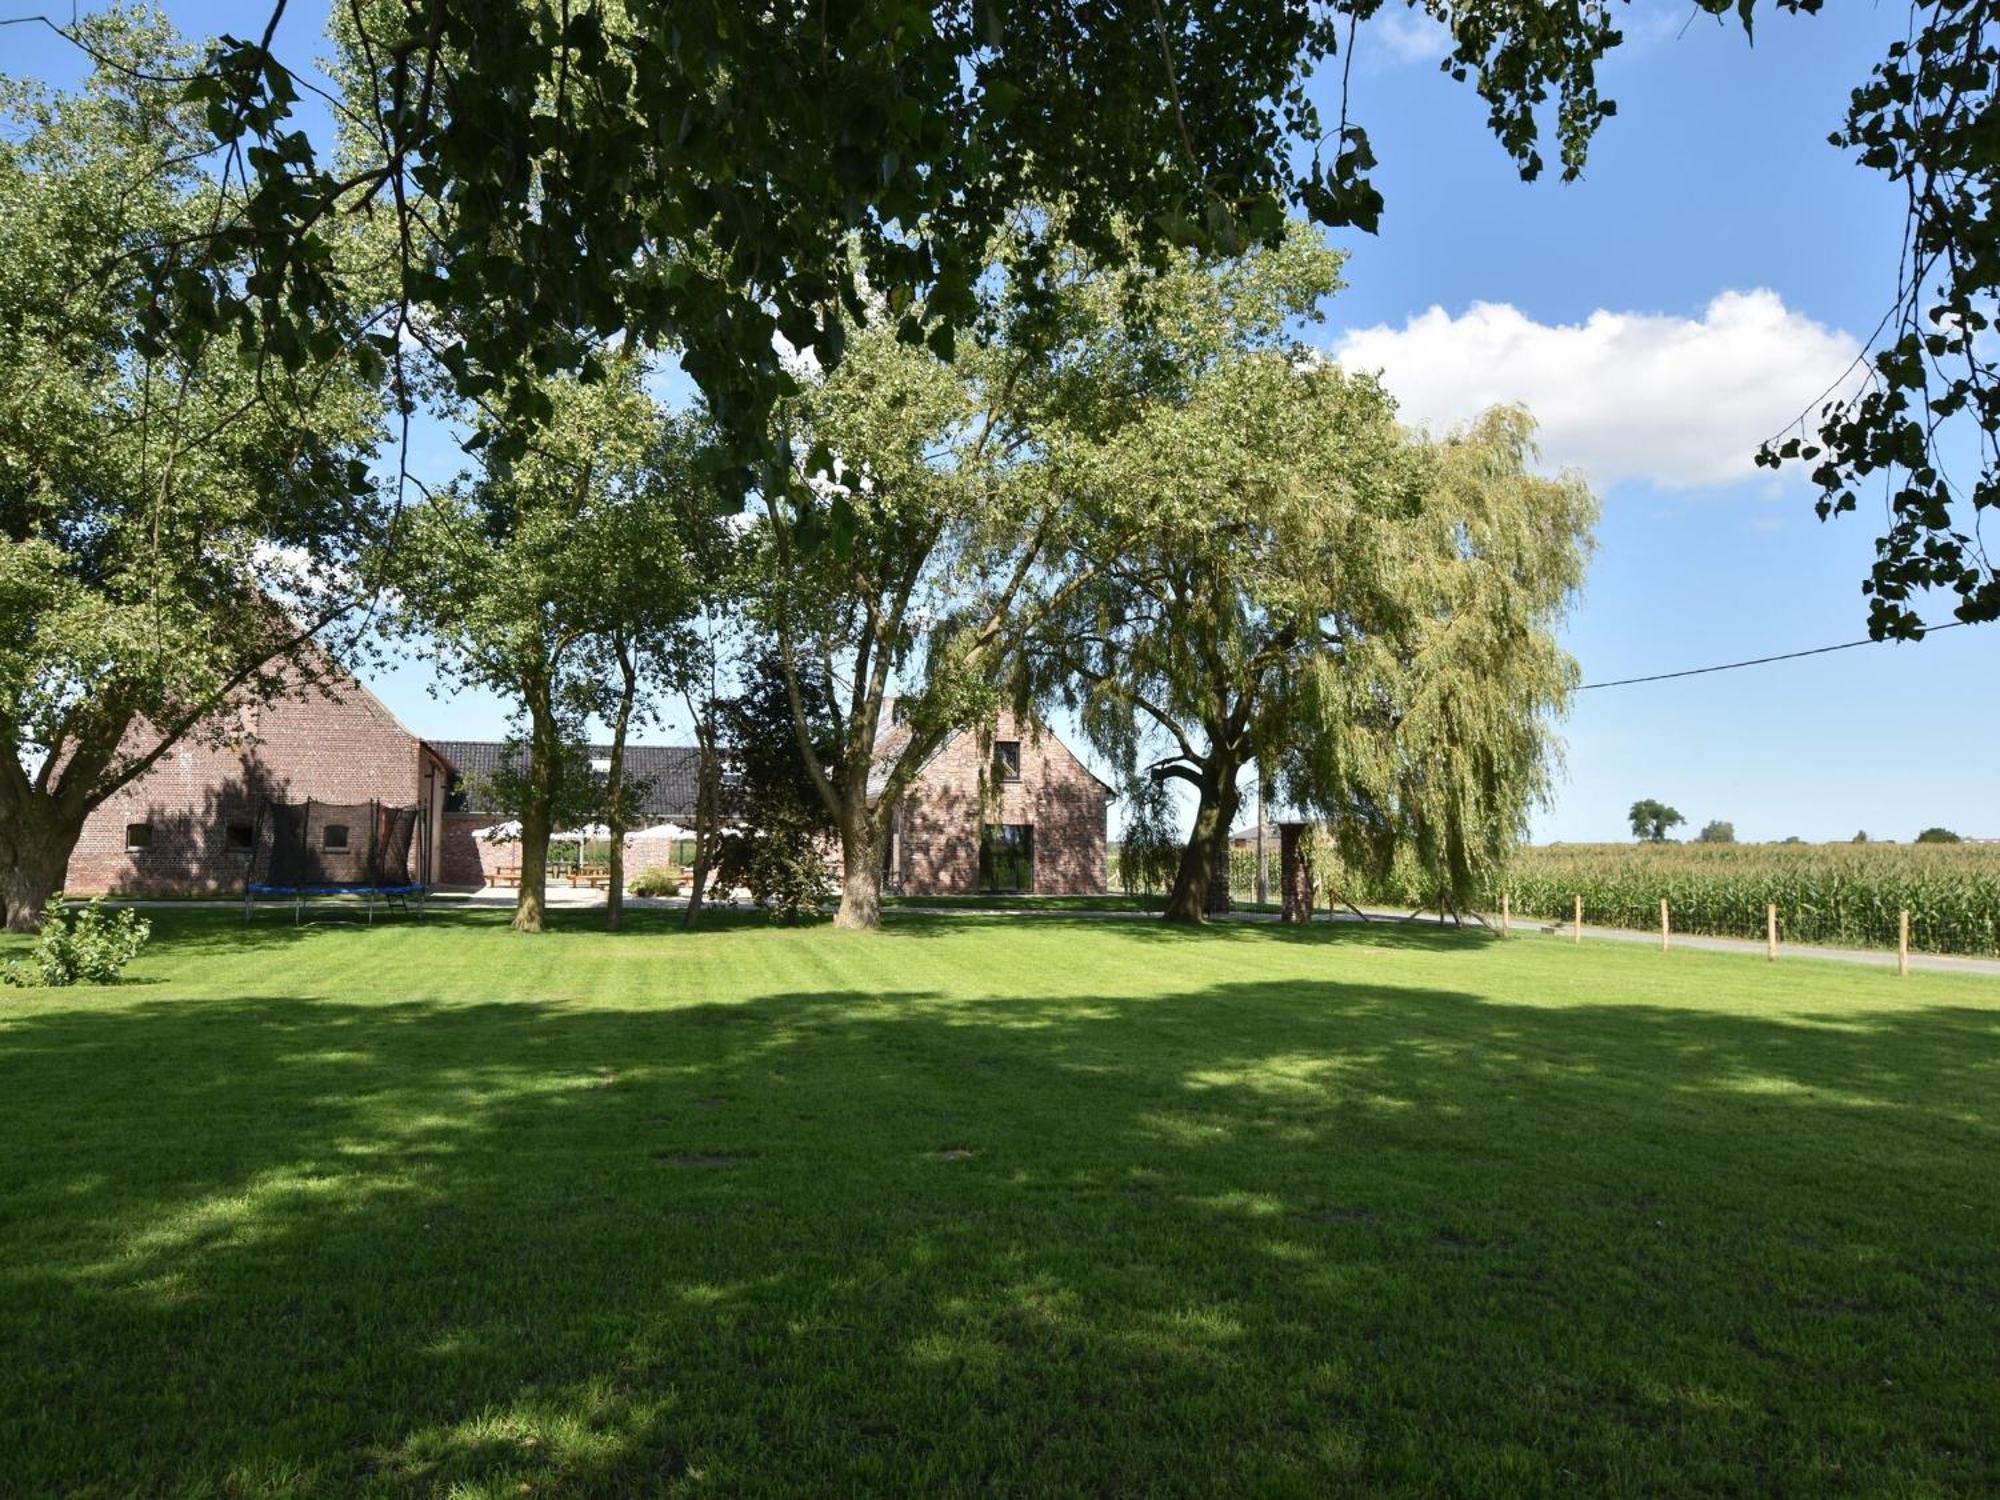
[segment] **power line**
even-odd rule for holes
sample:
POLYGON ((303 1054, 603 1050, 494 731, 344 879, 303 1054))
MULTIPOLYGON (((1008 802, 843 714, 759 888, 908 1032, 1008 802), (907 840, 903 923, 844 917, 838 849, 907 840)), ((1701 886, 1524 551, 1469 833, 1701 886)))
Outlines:
MULTIPOLYGON (((1842 651, 1882 643, 1874 638, 1860 640, 1710 666, 1581 685, 1576 691, 1584 691, 1668 680, 1720 672, 1842 651)), ((1924 627, 1926 635, 1958 627, 1971 622, 1954 621, 1945 624, 1924 627)))

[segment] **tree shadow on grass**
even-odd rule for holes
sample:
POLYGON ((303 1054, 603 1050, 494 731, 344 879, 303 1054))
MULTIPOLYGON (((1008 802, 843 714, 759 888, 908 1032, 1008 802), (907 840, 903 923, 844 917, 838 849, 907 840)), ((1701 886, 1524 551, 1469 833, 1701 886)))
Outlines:
POLYGON ((1531 1009, 1400 983, 1241 981, 1142 999, 798 990, 733 1003, 606 1009, 552 1002, 343 1004, 258 994, 33 1011, 0 1030, 1 1446, 20 1491, 651 1493, 666 1491, 1450 1492, 1982 1489, 1997 1475, 1986 1421, 2000 1364, 1995 1014, 1965 1006, 1768 1020, 1636 1004, 1531 1009))

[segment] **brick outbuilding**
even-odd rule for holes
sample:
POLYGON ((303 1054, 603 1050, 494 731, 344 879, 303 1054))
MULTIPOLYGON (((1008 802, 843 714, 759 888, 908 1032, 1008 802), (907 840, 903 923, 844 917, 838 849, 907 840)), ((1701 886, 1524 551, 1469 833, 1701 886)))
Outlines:
POLYGON ((1058 737, 1037 721, 1018 723, 1012 714, 1002 714, 989 733, 967 730, 954 735, 920 770, 893 816, 891 845, 885 852, 885 888, 908 896, 1008 891, 1052 895, 1101 894, 1106 888, 1107 817, 1112 791, 1058 737))
POLYGON ((248 872, 258 816, 266 801, 372 802, 421 808, 425 824, 411 846, 410 875, 427 884, 436 880, 435 852, 452 765, 436 749, 406 729, 376 697, 351 676, 335 671, 328 693, 312 687, 270 702, 232 710, 208 733, 190 736, 90 814, 70 861, 64 889, 70 894, 240 892, 248 872))

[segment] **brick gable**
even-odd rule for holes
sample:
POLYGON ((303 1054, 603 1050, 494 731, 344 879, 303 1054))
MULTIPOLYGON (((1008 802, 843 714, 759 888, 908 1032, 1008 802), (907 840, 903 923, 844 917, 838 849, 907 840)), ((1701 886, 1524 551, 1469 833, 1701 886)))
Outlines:
POLYGON ((209 733, 192 736, 173 748, 146 774, 110 797, 89 816, 71 859, 65 889, 72 894, 240 891, 250 864, 248 853, 230 848, 230 824, 254 821, 265 800, 423 804, 429 795, 436 805, 425 847, 433 847, 447 765, 356 680, 338 672, 327 695, 313 687, 263 704, 225 710, 209 733), (142 824, 151 831, 146 849, 127 849, 127 829, 142 824))
POLYGON ((1018 728, 1012 714, 1002 714, 989 741, 970 731, 953 736, 915 778, 894 818, 895 844, 891 854, 892 886, 909 895, 971 894, 979 891, 981 835, 984 825, 1025 825, 1032 829, 1032 891, 1037 894, 1098 894, 1104 891, 1109 790, 1054 733, 1034 721, 1018 728), (993 782, 983 778, 992 745, 1012 740, 1020 745, 1019 779, 993 782))

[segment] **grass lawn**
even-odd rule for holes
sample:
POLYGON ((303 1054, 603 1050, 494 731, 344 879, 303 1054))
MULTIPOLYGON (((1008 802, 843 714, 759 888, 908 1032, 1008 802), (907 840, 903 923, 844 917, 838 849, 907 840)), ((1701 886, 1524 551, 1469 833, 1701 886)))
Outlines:
POLYGON ((2000 1481, 2000 982, 1703 954, 1394 928, 1237 926, 1193 935, 1135 922, 895 919, 880 937, 738 925, 684 938, 650 912, 618 939, 574 925, 540 940, 510 936, 499 913, 452 913, 423 926, 243 928, 230 913, 156 912, 154 945, 121 988, 0 994, 0 1491, 15 1494, 1164 1494, 1993 1494, 2000 1481))

